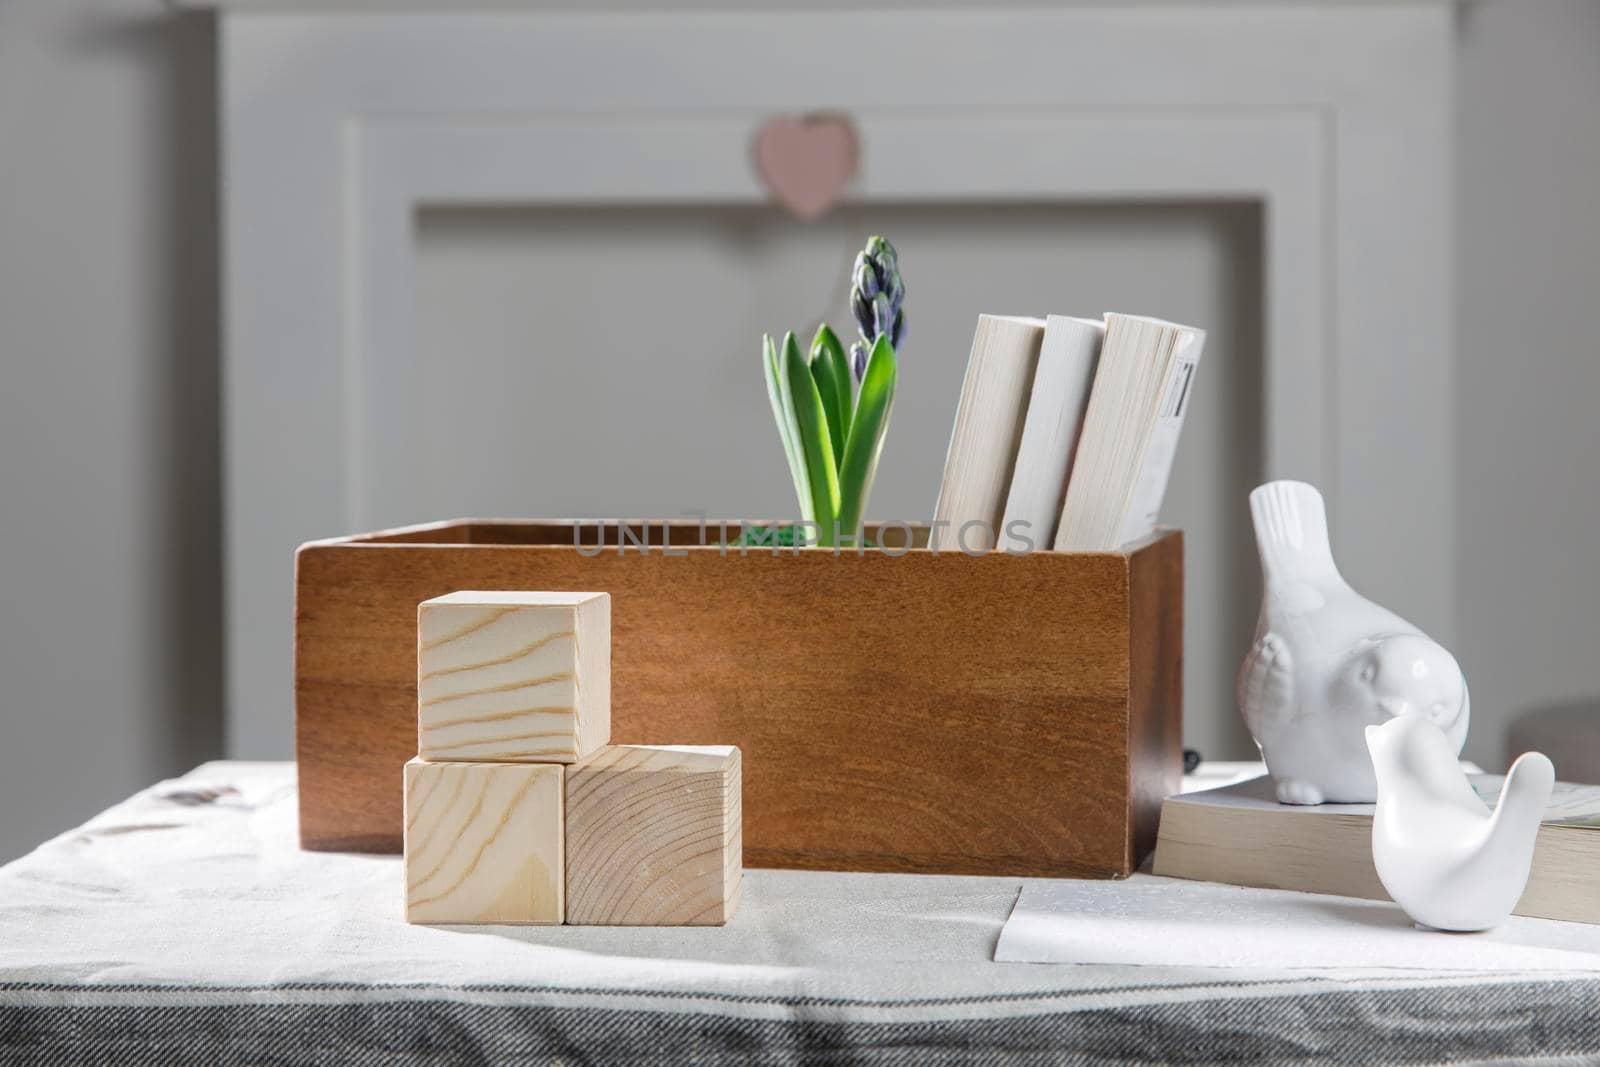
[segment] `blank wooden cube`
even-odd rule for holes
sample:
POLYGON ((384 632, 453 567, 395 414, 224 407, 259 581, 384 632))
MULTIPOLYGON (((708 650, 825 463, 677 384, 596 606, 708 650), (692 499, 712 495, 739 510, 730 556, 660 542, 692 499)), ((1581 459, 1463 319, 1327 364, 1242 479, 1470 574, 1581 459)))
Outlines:
POLYGON ((610 739, 610 596, 604 593, 462 591, 425 601, 418 607, 418 753, 427 760, 571 763, 604 746, 610 739))
POLYGON ((558 924, 564 920, 564 766, 553 764, 430 762, 418 758, 405 765, 405 815, 406 919, 414 923, 525 923, 558 924))
POLYGON ((742 867, 740 750, 730 746, 611 746, 567 770, 567 922, 577 925, 718 925, 731 919, 740 895, 742 867))

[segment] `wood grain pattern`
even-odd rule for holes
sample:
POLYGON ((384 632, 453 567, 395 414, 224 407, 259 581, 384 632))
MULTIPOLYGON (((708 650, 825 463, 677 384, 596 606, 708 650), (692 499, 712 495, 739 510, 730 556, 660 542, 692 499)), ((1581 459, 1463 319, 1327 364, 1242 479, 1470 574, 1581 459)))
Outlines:
POLYGON ((406 762, 404 777, 405 827, 406 919, 414 923, 561 923, 564 918, 564 767, 554 764, 427 762, 419 758, 406 762))
POLYGON ((1129 817, 1127 867, 1134 870, 1155 848, 1163 799, 1179 791, 1182 773, 1182 714, 1183 554, 1181 537, 1161 537, 1130 556, 1130 658, 1128 791, 1129 817))
POLYGON ((590 925, 719 925, 728 921, 736 909, 742 884, 741 763, 739 749, 729 746, 611 746, 570 768, 567 777, 567 922, 590 925))
POLYGON ((454 589, 604 589, 612 594, 613 739, 619 743, 736 744, 750 772, 743 783, 745 862, 751 866, 1102 877, 1128 874, 1153 835, 1155 811, 1146 798, 1179 772, 1178 731, 1181 630, 1165 615, 1181 607, 1182 535, 1170 532, 1129 553, 964 556, 913 549, 905 554, 753 551, 744 556, 698 545, 693 523, 673 533, 683 555, 637 552, 579 555, 571 526, 547 523, 459 523, 359 540, 307 544, 297 556, 296 685, 302 843, 311 848, 394 852, 400 845, 399 768, 415 753, 415 605, 454 589), (848 603, 849 618, 797 634, 785 619, 837 616, 848 603))
POLYGON ((610 740, 610 598, 606 593, 558 592, 458 591, 422 602, 417 609, 418 754, 428 760, 571 762, 599 749, 610 740))

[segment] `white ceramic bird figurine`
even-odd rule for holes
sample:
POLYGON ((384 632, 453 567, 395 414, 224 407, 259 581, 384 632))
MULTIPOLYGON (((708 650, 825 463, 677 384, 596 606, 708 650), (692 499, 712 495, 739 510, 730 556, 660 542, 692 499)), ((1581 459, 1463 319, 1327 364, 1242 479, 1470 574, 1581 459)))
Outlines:
POLYGON ((1313 485, 1277 480, 1254 489, 1249 498, 1264 580, 1264 595, 1254 643, 1241 666, 1236 689, 1241 713, 1265 760, 1280 802, 1289 804, 1370 803, 1376 799, 1376 784, 1363 728, 1403 716, 1419 716, 1441 727, 1457 754, 1465 741, 1469 718, 1469 697, 1465 679, 1451 654, 1408 622, 1358 594, 1340 575, 1331 555, 1323 499, 1313 485))
POLYGON ((1448 931, 1481 931, 1501 923, 1511 912, 1526 887, 1537 832, 1554 785, 1552 761, 1537 751, 1521 755, 1510 768, 1492 814, 1459 768, 1457 748, 1436 725, 1417 717, 1405 716, 1364 730, 1378 780, 1378 797, 1372 831, 1372 854, 1379 878, 1395 902, 1418 924, 1448 931))

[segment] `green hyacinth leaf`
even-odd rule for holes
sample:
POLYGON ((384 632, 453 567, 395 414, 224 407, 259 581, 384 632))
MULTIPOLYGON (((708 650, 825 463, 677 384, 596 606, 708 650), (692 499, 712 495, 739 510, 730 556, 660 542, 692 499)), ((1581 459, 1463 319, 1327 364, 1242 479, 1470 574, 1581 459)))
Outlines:
MULTIPOLYGON (((769 395, 791 473, 802 519, 808 522, 815 521, 805 457, 800 441, 799 429, 789 386, 778 349, 770 335, 763 335, 763 361, 769 395)), ((786 343, 792 343, 793 338, 791 334, 786 337, 786 343)))
POLYGON ((852 390, 848 362, 842 343, 825 322, 819 328, 812 342, 810 364, 811 371, 820 393, 827 413, 831 440, 835 446, 835 461, 842 461, 843 443, 847 440, 852 414, 852 390))
POLYGON ((792 334, 786 334, 781 358, 784 375, 798 429, 797 439, 805 464, 810 490, 812 513, 808 518, 819 526, 819 544, 833 545, 833 527, 838 515, 840 497, 838 475, 825 407, 809 366, 792 334))
POLYGON ((839 524, 842 534, 854 538, 863 519, 887 431, 897 380, 897 354, 886 336, 879 335, 870 353, 857 399, 855 415, 845 447, 839 475, 840 495, 839 524))

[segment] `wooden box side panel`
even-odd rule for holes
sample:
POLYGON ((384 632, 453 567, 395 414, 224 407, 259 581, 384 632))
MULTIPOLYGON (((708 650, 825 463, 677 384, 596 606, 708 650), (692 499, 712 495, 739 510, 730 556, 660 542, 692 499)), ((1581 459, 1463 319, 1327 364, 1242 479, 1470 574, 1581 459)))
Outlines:
POLYGON ((1129 870, 1134 870, 1155 847, 1162 800, 1180 788, 1182 771, 1183 540, 1181 532, 1172 532, 1129 556, 1131 670, 1128 725, 1129 870))
POLYGON ((569 548, 391 545, 308 545, 297 561, 296 693, 302 842, 311 848, 390 851, 401 842, 400 767, 415 754, 414 623, 417 602, 460 588, 605 589, 613 595, 613 740, 617 743, 736 744, 745 752, 745 855, 748 865, 847 869, 1104 876, 1126 873, 1128 862, 1128 681, 1131 665, 1127 560, 1116 555, 942 556, 721 555, 715 550, 691 550, 687 556, 580 556, 569 548))

